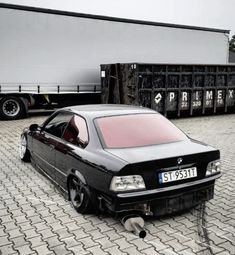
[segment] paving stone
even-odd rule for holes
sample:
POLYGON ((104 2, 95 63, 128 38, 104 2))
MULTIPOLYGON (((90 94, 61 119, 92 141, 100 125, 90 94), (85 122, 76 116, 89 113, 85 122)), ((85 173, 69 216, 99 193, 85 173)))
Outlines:
POLYGON ((43 220, 40 216, 36 215, 28 218, 31 222, 33 224, 39 223, 44 221, 43 220))
POLYGON ((147 235, 145 239, 144 240, 158 251, 165 249, 169 247, 169 245, 167 245, 163 242, 157 237, 151 235, 147 235))
POLYGON ((78 240, 81 244, 82 242, 82 244, 85 249, 91 247, 99 245, 100 244, 96 241, 94 241, 91 237, 88 237, 84 238, 78 238, 80 239, 76 238, 76 240, 78 240))
POLYGON ((101 233, 111 230, 113 229, 106 224, 107 223, 101 223, 103 224, 99 224, 95 225, 98 226, 96 227, 100 229, 101 233))
POLYGON ((3 194, 2 199, 3 202, 4 200, 4 204, 7 206, 11 205, 16 203, 15 200, 14 200, 7 194, 5 197, 3 194))
POLYGON ((98 242, 102 248, 103 249, 105 249, 111 247, 115 245, 114 243, 110 241, 108 237, 102 237, 104 238, 96 239, 97 244, 98 242))
POLYGON ((157 227, 161 230, 159 231, 163 230, 164 231, 169 235, 175 233, 179 230, 176 229, 171 227, 172 226, 167 225, 164 225, 157 227))
POLYGON ((80 228, 81 227, 87 231, 89 232, 92 231, 97 230, 97 225, 95 226, 90 222, 86 222, 88 223, 80 224, 80 228))
POLYGON ((223 251, 216 253, 216 255, 228 255, 229 254, 228 251, 223 251))
MULTIPOLYGON (((119 255, 123 255, 132 254, 124 251, 125 250, 120 250, 118 246, 114 246, 109 248, 108 248, 104 251, 107 251, 109 254, 114 255, 112 254, 119 255)), ((135 254, 134 252, 133 255, 135 254)))
POLYGON ((219 236, 218 236, 214 233, 210 233, 209 236, 210 240, 212 240, 212 241, 216 246, 227 241, 225 237, 224 239, 222 235, 221 237, 219 236))
POLYGON ((158 218, 147 218, 146 223, 147 236, 143 240, 125 230, 118 219, 105 215, 82 215, 77 213, 46 178, 36 171, 30 164, 22 163, 18 156, 18 141, 19 135, 23 128, 34 122, 42 123, 45 116, 31 116, 27 119, 9 122, 1 120, 0 127, 0 200, 4 202, 0 204, 0 253, 12 255, 17 254, 83 254, 125 254, 136 255, 141 254, 152 255, 157 254, 172 255, 176 254, 183 255, 208 255, 210 251, 217 255, 234 254, 235 211, 235 174, 233 170, 235 166, 235 114, 231 115, 215 116, 172 120, 173 122, 196 139, 202 140, 220 149, 223 167, 223 176, 216 183, 214 199, 206 203, 203 222, 199 215, 201 214, 200 207, 175 215, 158 218))
POLYGON ((155 247, 152 247, 145 249, 141 251, 143 253, 141 254, 152 255, 159 255, 159 251, 157 251, 155 247))
POLYGON ((190 248, 193 252, 193 254, 196 254, 200 249, 200 247, 198 243, 193 239, 191 239, 191 240, 184 243, 185 246, 190 247, 190 248))
MULTIPOLYGON (((181 253, 178 254, 183 255, 192 255, 193 253, 193 251, 189 248, 186 249, 179 252, 181 253)), ((204 255, 206 255, 205 253, 204 255)))
POLYGON ((1 224, 9 223, 13 221, 12 220, 11 215, 4 215, 6 216, 2 216, 1 219, 1 224))
POLYGON ((10 214, 6 208, 2 209, 0 209, 0 218, 2 216, 6 216, 6 215, 10 216, 10 214))
POLYGON ((138 236, 133 234, 134 233, 128 232, 124 230, 125 231, 120 232, 119 234, 120 236, 125 238, 128 242, 132 240, 138 239, 139 237, 138 236))
POLYGON ((44 223, 46 222, 39 222, 41 223, 34 224, 34 226, 37 232, 41 232, 39 231, 43 230, 50 228, 44 223))
POLYGON ((24 246, 20 246, 15 249, 20 253, 18 254, 25 254, 23 255, 32 254, 34 252, 30 247, 29 245, 22 245, 24 246))
MULTIPOLYGON (((55 228, 57 224, 58 225, 64 227, 65 225, 69 232, 71 232, 82 228, 79 226, 74 222, 69 222, 71 223, 68 223, 64 225, 60 224, 62 223, 56 224, 55 223, 55 228)), ((51 224, 51 225, 53 229, 53 224, 51 224)))
POLYGON ((113 243, 118 245, 121 250, 134 246, 133 244, 129 242, 123 237, 124 238, 117 239, 113 241, 113 243))
POLYGON ((73 234, 77 240, 80 240, 82 238, 87 237, 90 235, 87 233, 82 229, 77 229, 79 230, 72 231, 73 234))
POLYGON ((208 231, 213 233, 217 235, 218 236, 222 236, 226 233, 227 233, 229 232, 222 230, 224 229, 221 229, 216 226, 211 226, 213 227, 208 227, 208 231))
POLYGON ((171 240, 171 241, 166 242, 166 244, 172 247, 174 251, 178 253, 183 250, 187 248, 188 247, 181 244, 181 243, 175 240, 171 240))
POLYGON ((25 234, 22 234, 22 231, 21 233, 19 229, 14 229, 9 231, 8 230, 8 234, 10 239, 22 236, 25 234))
POLYGON ((138 251, 136 247, 130 247, 123 250, 123 251, 128 253, 126 254, 140 255, 142 255, 142 252, 138 251))
POLYGON ((70 254, 72 253, 68 250, 66 248, 65 244, 60 244, 60 245, 50 248, 50 250, 54 251, 55 254, 64 254, 65 255, 70 253, 70 254))
POLYGON ((5 255, 12 255, 16 253, 17 252, 13 249, 13 245, 11 244, 7 244, 9 245, 0 245, 0 254, 5 255))
POLYGON ((57 235, 55 233, 50 230, 52 229, 47 228, 49 229, 46 229, 39 231, 39 233, 42 237, 44 239, 57 235))
POLYGON ((71 237, 67 237, 63 239, 61 239, 62 242, 66 244, 66 248, 68 248, 82 244, 80 243, 82 242, 77 241, 74 236, 69 236, 71 237))
POLYGON ((87 250, 84 249, 82 244, 75 246, 67 248, 67 249, 73 253, 75 255, 82 255, 91 254, 91 252, 87 250))
POLYGON ((21 230, 22 231, 26 231, 34 228, 32 224, 28 221, 27 222, 21 223, 20 222, 19 226, 21 230))
POLYGON ((143 239, 139 238, 137 239, 136 239, 129 241, 130 243, 137 247, 138 250, 140 251, 144 249, 150 248, 152 246, 143 239))
POLYGON ((4 224, 5 230, 7 232, 14 229, 17 229, 18 227, 15 223, 14 221, 10 221, 12 222, 7 222, 7 224, 4 224))
POLYGON ((115 231, 113 230, 109 230, 111 231, 103 232, 103 234, 100 233, 102 232, 98 231, 92 231, 88 233, 94 237, 95 240, 96 238, 96 233, 97 235, 97 240, 99 237, 103 237, 101 236, 106 235, 108 236, 110 241, 113 241, 117 239, 120 239, 120 235, 115 231))
POLYGON ((32 249, 35 250, 37 254, 41 254, 46 255, 53 254, 55 253, 51 253, 53 252, 49 250, 46 244, 42 244, 44 245, 37 246, 32 249))
MULTIPOLYGON (((186 226, 182 224, 183 225, 177 226, 175 227, 177 231, 177 233, 179 233, 186 236, 194 232, 194 231, 191 227, 191 229, 186 227, 186 226)), ((194 226, 195 228, 195 225, 194 226)))
POLYGON ((181 243, 183 243, 190 240, 191 238, 190 239, 189 235, 184 235, 180 233, 174 233, 169 236, 171 236, 175 239, 179 241, 181 243))
POLYGON ((75 221, 70 217, 67 215, 65 215, 61 217, 58 217, 58 220, 62 223, 60 224, 64 224, 64 225, 75 221))
POLYGON ((3 246, 7 245, 11 243, 8 238, 8 235, 0 237, 0 247, 3 246))
POLYGON ((41 246, 47 244, 43 241, 41 236, 34 236, 36 237, 32 237, 27 239, 28 241, 29 242, 30 242, 32 248, 39 246, 41 246))
POLYGON ((26 237, 26 239, 35 237, 41 235, 39 233, 34 230, 36 229, 31 229, 24 231, 24 233, 26 237))
POLYGON ((227 241, 227 242, 217 245, 221 248, 224 248, 225 250, 230 252, 230 254, 234 254, 235 252, 235 243, 233 243, 233 244, 227 241))
POLYGON ((43 239, 43 241, 45 241, 47 243, 49 248, 57 246, 61 244, 63 244, 63 242, 58 239, 60 238, 56 235, 54 235, 54 236, 43 239))
POLYGON ((178 255, 177 251, 176 253, 172 248, 168 248, 166 249, 165 249, 159 252, 159 254, 164 255, 178 255))
POLYGON ((31 217, 35 216, 36 212, 34 209, 30 209, 32 210, 25 211, 26 217, 31 219, 31 217))
POLYGON ((58 222, 58 220, 53 216, 55 215, 51 215, 47 217, 43 217, 43 220, 49 225, 53 223, 58 222))
POLYGON ((153 234, 157 236, 158 236, 161 241, 162 243, 163 241, 163 243, 174 239, 172 238, 174 237, 167 235, 164 231, 160 231, 162 232, 158 232, 157 234, 153 234))
POLYGON ((23 214, 21 210, 22 209, 17 209, 19 210, 15 210, 11 211, 12 216, 11 217, 15 218, 19 216, 25 216, 24 212, 23 214))
POLYGON ((29 244, 30 243, 25 240, 25 236, 19 236, 21 237, 12 238, 11 241, 13 243, 14 247, 18 247, 29 244))
POLYGON ((92 254, 99 255, 107 255, 108 253, 103 251, 101 247, 99 246, 93 246, 95 247, 91 247, 86 250, 90 251, 92 254))
POLYGON ((29 222, 28 219, 26 219, 25 215, 20 216, 14 217, 14 218, 17 223, 17 224, 26 223, 24 222, 29 222))
POLYGON ((0 238, 2 236, 6 236, 7 235, 5 231, 5 228, 4 227, 0 227, 0 238))
POLYGON ((7 206, 7 208, 9 212, 15 210, 19 209, 17 203, 13 203, 15 204, 11 204, 7 206))
POLYGON ((59 239, 63 239, 69 237, 71 237, 73 234, 69 232, 66 228, 62 229, 59 229, 53 232, 56 233, 59 237, 59 239))

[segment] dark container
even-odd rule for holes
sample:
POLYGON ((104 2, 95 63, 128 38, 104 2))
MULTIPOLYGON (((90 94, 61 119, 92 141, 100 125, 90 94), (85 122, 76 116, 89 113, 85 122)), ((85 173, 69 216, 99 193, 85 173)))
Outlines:
POLYGON ((144 106, 158 111, 167 116, 176 116, 199 115, 220 113, 235 112, 235 65, 205 65, 163 64, 152 64, 132 63, 122 64, 118 63, 114 64, 101 65, 101 99, 102 103, 111 103, 137 105, 144 106))

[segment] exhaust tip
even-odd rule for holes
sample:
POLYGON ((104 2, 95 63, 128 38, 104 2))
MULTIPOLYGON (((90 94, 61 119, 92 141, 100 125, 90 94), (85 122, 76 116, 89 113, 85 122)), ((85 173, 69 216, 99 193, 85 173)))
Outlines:
POLYGON ((144 229, 144 221, 140 216, 136 215, 126 215, 121 221, 124 226, 126 230, 134 233, 140 237, 141 238, 147 237, 146 236, 146 231, 144 229))
POLYGON ((141 238, 145 238, 146 236, 146 232, 147 231, 144 230, 140 231, 139 236, 141 238))

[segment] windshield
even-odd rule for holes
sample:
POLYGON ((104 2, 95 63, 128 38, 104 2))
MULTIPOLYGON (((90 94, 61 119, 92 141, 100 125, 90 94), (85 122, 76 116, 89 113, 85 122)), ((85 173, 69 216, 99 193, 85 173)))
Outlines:
POLYGON ((153 113, 154 114, 139 114, 127 115, 111 116, 98 118, 95 120, 95 124, 98 129, 100 138, 104 147, 109 148, 126 148, 137 147, 167 143, 180 141, 186 139, 186 135, 175 126, 168 120, 161 115, 153 113))

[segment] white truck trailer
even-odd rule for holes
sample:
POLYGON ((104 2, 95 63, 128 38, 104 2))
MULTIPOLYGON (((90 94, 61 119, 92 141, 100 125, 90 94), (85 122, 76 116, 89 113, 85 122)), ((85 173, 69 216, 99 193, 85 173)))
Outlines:
POLYGON ((228 30, 205 28, 125 19, 46 9, 0 3, 0 118, 7 119, 16 119, 24 116, 31 107, 51 107, 72 104, 99 102, 100 86, 100 64, 124 62, 167 63, 202 64, 228 64, 228 30))

